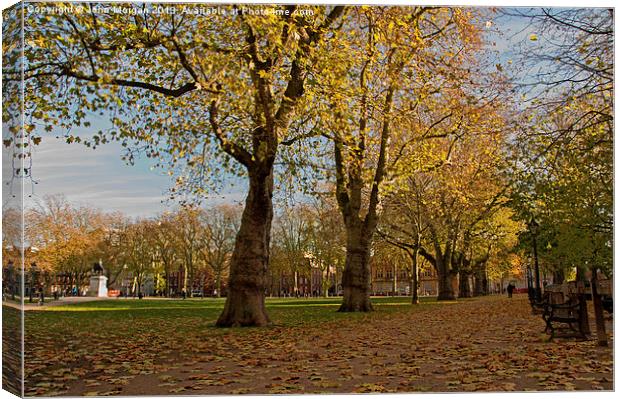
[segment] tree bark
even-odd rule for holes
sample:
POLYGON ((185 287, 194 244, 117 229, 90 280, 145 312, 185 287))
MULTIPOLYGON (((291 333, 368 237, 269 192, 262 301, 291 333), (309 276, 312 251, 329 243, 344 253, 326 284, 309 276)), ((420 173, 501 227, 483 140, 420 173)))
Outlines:
POLYGON ((164 290, 165 294, 165 297, 169 297, 170 295, 170 283, 169 285, 170 275, 169 270, 167 266, 166 265, 165 272, 165 286, 164 290))
POLYGON ((398 287, 397 270, 398 272, 395 262, 393 265, 393 277, 392 286, 393 296, 398 296, 398 287))
POLYGON ((328 298, 329 296, 330 282, 330 277, 329 270, 330 266, 328 264, 326 267, 326 273, 325 280, 323 284, 324 291, 323 293, 325 298, 328 298))
POLYGON ((273 192, 273 168, 269 166, 267 173, 250 172, 250 186, 243 213, 240 227, 231 259, 227 296, 224 310, 215 324, 220 327, 259 326, 267 326, 270 322, 265 307, 265 289, 269 256, 270 233, 273 214, 272 196, 273 192))
POLYGON ((419 249, 417 247, 411 255, 412 263, 412 273, 411 286, 412 304, 419 304, 419 299, 418 290, 419 292, 418 265, 417 258, 419 249))
POLYGON ((590 335, 591 331, 589 323, 588 311, 587 300, 585 292, 585 283, 586 279, 583 273, 583 269, 578 267, 577 270, 576 280, 579 288, 577 297, 579 302, 579 315, 580 317, 579 324, 581 331, 586 335, 590 335))
POLYGON ((455 277, 450 269, 451 252, 451 248, 449 244, 446 247, 444 253, 441 252, 441 248, 437 242, 435 245, 436 255, 434 264, 436 269, 438 281, 438 294, 437 301, 448 300, 456 300, 455 291, 453 281, 455 277))
POLYGON ((216 293, 216 297, 219 298, 221 297, 221 272, 218 272, 216 276, 216 288, 217 292, 216 293))
POLYGON ((186 294, 186 296, 188 292, 187 288, 188 284, 188 273, 189 273, 186 262, 185 264, 184 262, 183 285, 183 290, 186 294))
POLYGON ((484 276, 482 276, 478 274, 477 273, 474 277, 474 289, 473 296, 481 296, 486 295, 485 290, 485 283, 484 276))
POLYGON ((451 301, 456 300, 456 297, 453 284, 455 276, 451 272, 444 269, 442 271, 439 267, 437 270, 438 278, 438 286, 439 290, 437 300, 439 301, 446 300, 451 301))
POLYGON ((591 334, 589 323, 588 311, 586 295, 582 293, 578 295, 579 307, 579 317, 580 315, 579 323, 580 329, 583 334, 587 335, 591 334))
POLYGON ((601 297, 598 292, 598 288, 597 286, 598 282, 597 269, 593 267, 592 272, 591 287, 592 299, 594 310, 595 316, 597 337, 598 345, 606 347, 608 343, 603 312, 601 297))
POLYGON ((488 295, 487 288, 487 282, 485 270, 487 264, 483 264, 479 266, 481 267, 477 267, 474 273, 474 291, 473 296, 479 296, 488 295))
POLYGON ((370 301, 370 244, 371 240, 368 233, 362 227, 360 222, 347 226, 347 241, 345 267, 342 277, 343 293, 343 301, 338 312, 365 312, 374 310, 370 301))
POLYGON ((473 297, 471 286, 471 282, 470 278, 472 274, 468 272, 461 270, 459 273, 459 298, 468 298, 473 297))

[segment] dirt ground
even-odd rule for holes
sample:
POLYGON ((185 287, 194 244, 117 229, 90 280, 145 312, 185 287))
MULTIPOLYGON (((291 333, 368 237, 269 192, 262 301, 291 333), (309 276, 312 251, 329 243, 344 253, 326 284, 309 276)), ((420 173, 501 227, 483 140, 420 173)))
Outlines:
POLYGON ((590 314, 593 333, 590 340, 582 341, 572 338, 558 338, 548 343, 541 315, 532 315, 526 295, 516 295, 512 298, 492 296, 388 313, 377 312, 369 317, 289 327, 274 327, 262 329, 226 330, 215 333, 192 331, 183 343, 171 342, 173 335, 132 342, 132 353, 143 351, 141 357, 112 363, 82 361, 81 367, 36 367, 36 359, 32 358, 27 377, 27 395, 68 395, 72 396, 143 395, 242 394, 384 392, 420 392, 591 390, 613 390, 613 335, 611 318, 607 320, 609 348, 596 346, 592 308, 590 314))

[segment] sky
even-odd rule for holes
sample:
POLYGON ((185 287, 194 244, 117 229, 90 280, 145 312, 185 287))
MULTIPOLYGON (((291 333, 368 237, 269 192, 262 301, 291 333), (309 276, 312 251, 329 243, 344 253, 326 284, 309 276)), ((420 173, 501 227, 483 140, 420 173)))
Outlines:
MULTIPOLYGON (((66 144, 62 136, 62 132, 42 133, 43 139, 33 152, 32 179, 38 183, 26 181, 25 191, 32 196, 26 198, 26 207, 34 206, 48 195, 63 195, 73 204, 91 206, 106 211, 119 211, 133 217, 146 217, 155 215, 174 206, 167 199, 166 191, 172 186, 172 178, 159 169, 153 169, 148 159, 138 159, 134 165, 127 165, 121 158, 122 148, 119 143, 104 144, 94 150, 79 144, 66 144)), ((502 61, 507 61, 510 57, 510 51, 516 43, 527 37, 527 32, 520 32, 525 25, 524 21, 513 19, 503 19, 500 25, 494 26, 503 34, 491 36, 496 43, 495 49, 500 52, 502 61)), ((243 200, 245 196, 244 186, 237 186, 228 189, 222 194, 214 194, 205 201, 206 205, 243 200)), ((10 157, 3 153, 3 170, 10 170, 10 157)), ((97 130, 106 122, 94 120, 93 131, 97 130)), ((8 190, 7 186, 3 184, 3 189, 8 190)))
MULTIPOLYGON (((67 144, 64 140, 48 136, 43 137, 40 145, 33 147, 32 181, 26 180, 24 190, 27 195, 25 202, 25 207, 36 206, 48 195, 62 195, 73 204, 80 206, 90 206, 109 212, 119 211, 133 217, 149 217, 175 206, 168 199, 167 191, 172 185, 172 178, 159 169, 150 167, 153 163, 143 157, 137 160, 134 165, 128 165, 121 159, 122 149, 120 143, 111 143, 103 145, 94 150, 79 144, 67 144)), ((210 196, 205 203, 212 204, 242 200, 244 196, 243 189, 238 187, 210 196)), ((3 170, 11 169, 10 158, 6 152, 3 157, 3 170)))

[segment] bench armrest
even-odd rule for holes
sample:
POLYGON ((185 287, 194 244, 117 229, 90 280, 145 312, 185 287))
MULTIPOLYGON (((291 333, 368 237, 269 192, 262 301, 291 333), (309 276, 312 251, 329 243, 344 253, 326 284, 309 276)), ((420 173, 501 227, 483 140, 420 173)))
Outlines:
POLYGON ((550 304, 549 306, 554 309, 578 309, 579 307, 579 303, 565 303, 563 304, 550 304))

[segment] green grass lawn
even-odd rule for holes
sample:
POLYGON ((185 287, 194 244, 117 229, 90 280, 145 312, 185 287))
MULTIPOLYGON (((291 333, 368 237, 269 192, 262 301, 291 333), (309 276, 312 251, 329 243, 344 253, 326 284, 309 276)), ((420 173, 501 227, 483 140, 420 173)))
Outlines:
MULTIPOLYGON (((187 329, 199 324, 201 328, 212 327, 224 306, 225 298, 207 298, 205 299, 170 300, 146 299, 142 300, 132 299, 114 299, 50 307, 39 311, 26 313, 26 326, 50 328, 55 330, 62 329, 78 329, 102 323, 118 326, 135 321, 145 322, 147 319, 172 321, 176 320, 187 329), (200 318, 201 323, 192 323, 191 319, 200 318)), ((342 298, 314 298, 308 299, 286 298, 268 298, 266 302, 268 311, 274 326, 294 326, 303 324, 336 321, 340 319, 363 318, 366 314, 354 313, 345 314, 337 312, 342 298)), ((378 297, 372 299, 376 311, 374 315, 385 314, 412 309, 409 297, 378 297)), ((435 298, 422 298, 422 306, 436 304, 435 298)))

